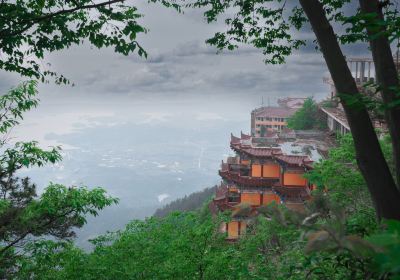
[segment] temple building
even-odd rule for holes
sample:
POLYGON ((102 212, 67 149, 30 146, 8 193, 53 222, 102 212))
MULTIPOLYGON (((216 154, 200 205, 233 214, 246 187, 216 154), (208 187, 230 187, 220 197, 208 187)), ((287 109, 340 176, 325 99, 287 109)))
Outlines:
POLYGON ((231 135, 230 147, 235 152, 235 156, 227 158, 226 162, 222 162, 219 174, 223 180, 216 192, 216 196, 210 204, 210 208, 215 215, 220 211, 233 210, 232 220, 221 225, 221 232, 227 232, 227 240, 235 240, 245 233, 248 224, 252 217, 258 214, 257 209, 261 206, 267 205, 271 203, 284 204, 290 209, 298 211, 304 210, 304 202, 310 198, 310 193, 313 187, 303 176, 304 173, 312 168, 313 161, 306 155, 287 155, 278 147, 260 147, 255 144, 252 136, 241 133, 241 138, 231 135))

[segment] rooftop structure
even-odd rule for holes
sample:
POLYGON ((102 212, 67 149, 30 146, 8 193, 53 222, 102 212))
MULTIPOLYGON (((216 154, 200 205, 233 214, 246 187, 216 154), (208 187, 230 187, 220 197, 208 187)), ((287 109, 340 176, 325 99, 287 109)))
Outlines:
POLYGON ((321 111, 325 113, 327 117, 327 125, 329 129, 330 130, 342 135, 350 132, 350 128, 347 119, 343 110, 338 107, 339 108, 325 108, 321 107, 321 111))
POLYGON ((299 109, 302 107, 304 103, 307 98, 301 97, 286 97, 288 98, 278 99, 278 101, 277 101, 280 107, 284 108, 299 109))
MULTIPOLYGON (((367 83, 375 83, 377 79, 373 59, 371 58, 356 57, 354 58, 348 58, 347 61, 348 62, 350 71, 351 71, 358 88, 360 92, 369 95, 374 92, 374 88, 368 87, 367 83)), ((344 134, 350 132, 350 128, 347 121, 345 113, 341 105, 336 106, 338 107, 332 108, 321 108, 321 110, 326 116, 328 129, 340 134, 344 134)), ((330 98, 333 99, 337 96, 337 91, 331 78, 325 77, 323 79, 325 83, 329 84, 331 88, 330 98)), ((373 121, 373 125, 377 128, 385 128, 386 126, 383 120, 375 118, 371 121, 373 121)), ((394 58, 395 64, 398 70, 400 70, 400 64, 398 54, 394 58)))
POLYGON ((219 174, 223 180, 216 192, 216 196, 210 204, 210 209, 215 213, 221 211, 232 210, 232 220, 222 224, 221 231, 226 232, 228 240, 235 240, 245 233, 248 224, 251 219, 258 214, 258 208, 273 203, 284 204, 289 208, 298 211, 304 210, 304 202, 310 198, 310 192, 314 187, 302 176, 306 171, 312 169, 312 165, 313 161, 306 155, 289 155, 284 153, 280 147, 259 147, 254 145, 252 136, 241 133, 241 137, 231 136, 230 147, 237 155, 227 158, 226 162, 222 162, 219 174))

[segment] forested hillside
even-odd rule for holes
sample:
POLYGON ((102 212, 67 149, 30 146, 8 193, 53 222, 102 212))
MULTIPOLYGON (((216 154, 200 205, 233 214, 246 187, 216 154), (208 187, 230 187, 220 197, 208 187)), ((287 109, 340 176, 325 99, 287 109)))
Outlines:
POLYGON ((165 217, 170 213, 174 211, 190 211, 197 210, 200 208, 215 194, 216 186, 209 188, 205 188, 204 190, 197 192, 191 194, 182 198, 177 199, 160 208, 156 210, 153 216, 158 217, 165 217))
MULTIPOLYGON (((349 135, 340 140, 340 146, 330 151, 330 158, 316 164, 315 169, 306 176, 320 187, 313 193, 314 199, 307 203, 306 212, 302 213, 289 211, 282 205, 271 204, 259 210, 261 215, 253 218, 247 230, 247 234, 235 243, 225 242, 225 235, 218 230, 220 223, 230 219, 230 213, 212 217, 206 204, 200 209, 195 211, 173 212, 162 218, 154 217, 141 221, 132 221, 124 230, 98 237, 92 241, 95 249, 91 252, 86 252, 74 246, 72 242, 59 242, 44 240, 26 245, 26 254, 17 256, 17 270, 13 271, 15 279, 170 279, 353 279, 398 279, 400 268, 398 260, 400 249, 400 222, 387 221, 384 228, 376 222, 374 209, 365 183, 355 164, 354 150, 351 136, 349 135)), ((386 138, 380 142, 388 157, 391 153, 389 140, 386 138)))

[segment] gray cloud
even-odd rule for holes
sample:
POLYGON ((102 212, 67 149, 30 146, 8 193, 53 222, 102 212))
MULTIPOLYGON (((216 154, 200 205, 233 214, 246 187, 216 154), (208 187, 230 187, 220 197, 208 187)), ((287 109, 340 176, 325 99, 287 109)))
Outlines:
MULTIPOLYGON (((66 92, 80 94, 106 95, 121 94, 134 97, 150 93, 156 95, 162 94, 169 98, 193 95, 235 95, 257 99, 263 95, 279 96, 284 95, 300 95, 321 94, 329 88, 321 82, 327 72, 325 64, 320 53, 314 49, 312 42, 289 58, 287 64, 278 66, 264 65, 261 51, 246 45, 232 52, 226 51, 217 54, 217 49, 205 44, 205 40, 213 35, 216 31, 225 29, 222 23, 206 24, 201 11, 191 10, 180 16, 176 11, 154 5, 140 4, 140 9, 145 16, 141 19, 151 32, 139 36, 139 40, 149 53, 148 59, 140 58, 135 54, 127 57, 116 54, 110 49, 97 50, 85 45, 49 55, 49 61, 55 70, 68 76, 77 86, 73 88, 57 87, 53 85, 43 86, 42 90, 49 93, 66 92)), ((367 47, 361 43, 344 47, 345 54, 353 56, 368 55, 367 47)), ((309 39, 313 38, 312 32, 307 27, 295 35, 309 39)), ((4 77, 0 86, 7 87, 15 81, 4 77)))

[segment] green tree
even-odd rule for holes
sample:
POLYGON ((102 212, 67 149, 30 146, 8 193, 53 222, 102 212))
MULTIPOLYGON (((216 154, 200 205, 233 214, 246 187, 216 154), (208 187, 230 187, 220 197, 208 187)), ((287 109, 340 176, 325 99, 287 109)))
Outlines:
MULTIPOLYGON (((18 142, 14 145, 8 144, 6 137, 1 142, 2 153, 0 157, 0 277, 9 278, 17 269, 18 260, 27 252, 26 244, 33 242, 41 238, 47 238, 68 239, 74 236, 74 228, 83 226, 86 221, 86 215, 97 215, 97 211, 118 201, 114 198, 107 196, 103 189, 95 188, 91 190, 81 187, 66 187, 62 185, 51 183, 39 198, 36 193, 36 185, 31 183, 29 178, 20 178, 15 175, 22 168, 28 168, 34 166, 41 166, 51 163, 55 163, 61 160, 60 147, 54 147, 47 151, 41 149, 36 141, 28 142, 18 142)), ((18 125, 24 114, 23 113, 38 105, 36 83, 32 81, 23 84, 0 97, 0 132, 6 136, 14 126, 18 125)))
POLYGON ((323 127, 323 124, 319 116, 319 110, 317 105, 312 98, 307 98, 304 103, 302 107, 292 116, 288 120, 288 127, 297 130, 304 130, 317 129, 323 127))
MULTIPOLYGON (((137 22, 142 16, 134 6, 126 4, 124 0, 107 0, 103 1, 77 0, 66 1, 62 0, 34 0, 18 1, 6 0, 0 2, 0 49, 2 53, 0 60, 0 69, 17 73, 27 77, 45 80, 47 75, 56 77, 56 82, 68 83, 68 81, 64 76, 59 75, 47 68, 42 67, 42 61, 47 53, 78 45, 86 41, 97 48, 106 47, 113 47, 115 52, 127 55, 135 51, 141 56, 147 56, 145 51, 137 40, 137 34, 146 32, 145 28, 137 22)), ((166 6, 172 6, 178 9, 178 6, 161 1, 166 6)))
POLYGON ((284 63, 286 58, 295 50, 306 44, 307 39, 300 36, 305 33, 295 34, 294 32, 309 24, 315 36, 314 40, 318 43, 318 49, 322 52, 346 115, 353 137, 359 167, 366 181, 376 209, 377 217, 391 218, 400 220, 400 192, 390 172, 371 121, 367 107, 352 75, 342 51, 340 43, 351 43, 365 40, 377 46, 379 41, 383 49, 379 52, 379 47, 371 47, 375 64, 380 66, 376 67, 378 77, 388 76, 388 82, 383 82, 381 86, 387 89, 381 91, 384 104, 388 109, 386 116, 392 138, 394 162, 396 162, 396 174, 400 174, 400 165, 398 161, 400 157, 400 132, 398 116, 400 109, 399 85, 394 69, 394 63, 389 43, 400 36, 398 29, 398 17, 396 12, 388 5, 389 1, 381 3, 377 0, 367 1, 360 1, 360 11, 353 17, 349 17, 344 14, 345 5, 351 1, 345 0, 300 0, 298 5, 281 0, 262 0, 258 1, 248 0, 241 1, 231 0, 222 3, 216 0, 195 0, 186 5, 205 9, 204 14, 208 22, 213 22, 222 16, 227 29, 216 34, 206 42, 220 49, 233 50, 244 44, 249 44, 262 50, 266 63, 284 63), (332 25, 345 26, 344 31, 335 32, 332 25), (384 64, 391 70, 386 74, 384 64))
POLYGON ((69 245, 56 247, 53 242, 42 245, 36 253, 32 254, 33 258, 25 258, 19 276, 21 280, 34 276, 40 279, 74 279, 78 274, 80 279, 235 279, 239 269, 243 269, 243 264, 236 267, 230 265, 232 257, 228 252, 234 252, 232 245, 224 242, 224 236, 218 233, 218 223, 211 218, 210 214, 204 211, 172 213, 163 218, 149 218, 145 220, 136 220, 127 225, 125 230, 98 237, 92 241, 95 246, 93 252, 86 254, 69 245), (71 268, 80 269, 79 274, 71 268), (57 263, 57 257, 62 261, 57 263), (42 261, 46 259, 50 261, 42 261))

